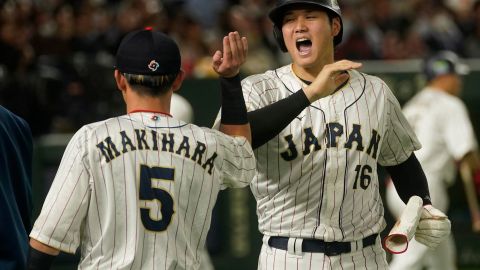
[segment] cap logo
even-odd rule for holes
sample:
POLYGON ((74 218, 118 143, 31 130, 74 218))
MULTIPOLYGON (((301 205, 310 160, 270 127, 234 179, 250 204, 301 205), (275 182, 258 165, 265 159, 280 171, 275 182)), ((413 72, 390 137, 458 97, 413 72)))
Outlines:
POLYGON ((158 69, 159 65, 157 61, 153 60, 148 64, 148 68, 154 72, 158 69))
POLYGON ((438 60, 433 63, 432 68, 435 72, 439 74, 448 73, 449 69, 448 63, 446 61, 440 60, 438 60))

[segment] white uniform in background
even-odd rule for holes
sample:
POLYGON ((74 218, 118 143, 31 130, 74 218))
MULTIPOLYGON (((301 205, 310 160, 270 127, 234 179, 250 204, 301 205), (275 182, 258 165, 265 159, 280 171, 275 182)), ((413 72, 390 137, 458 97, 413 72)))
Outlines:
MULTIPOLYGON (((426 87, 410 100, 404 107, 404 114, 414 129, 422 145, 421 149, 415 153, 426 175, 433 205, 444 213, 448 212, 449 201, 448 190, 455 179, 457 169, 454 160, 459 160, 466 154, 477 149, 476 140, 466 107, 458 97, 426 87)), ((412 270, 421 269, 428 264, 432 269, 439 270, 443 269, 448 270, 456 269, 455 255, 455 244, 451 235, 434 250, 432 250, 412 239, 406 252, 399 255, 394 255, 390 266, 392 270, 399 269, 407 269, 412 270)), ((394 186, 390 183, 387 187, 386 197, 388 206, 393 215, 398 217, 405 205, 398 196, 394 186)))
POLYGON ((195 126, 158 113, 136 112, 84 126, 74 136, 68 145, 55 178, 30 236, 45 244, 68 253, 74 253, 81 243, 80 269, 198 269, 211 219, 211 215, 219 190, 228 187, 242 187, 249 184, 255 170, 255 162, 250 144, 243 138, 233 138, 217 131, 195 126))
MULTIPOLYGON (((194 115, 193 108, 189 101, 185 98, 179 94, 173 93, 171 101, 170 114, 175 118, 187 123, 193 123, 194 119, 194 115)), ((213 270, 214 267, 207 249, 205 248, 202 252, 202 257, 201 264, 199 269, 204 270, 213 270)))
POLYGON ((171 102, 170 113, 174 118, 178 119, 187 123, 193 123, 194 121, 194 115, 193 108, 189 101, 185 98, 179 94, 173 93, 172 96, 171 102))
MULTIPOLYGON (((386 84, 377 77, 349 70, 350 80, 334 94, 314 102, 300 113, 280 134, 255 150, 258 172, 250 186, 257 202, 257 212, 260 232, 265 235, 257 269, 386 269, 388 265, 378 234, 386 227, 383 204, 379 192, 377 165, 391 166, 404 162, 420 145, 403 114, 397 100, 386 84), (319 252, 297 252, 302 239, 314 238, 329 241, 350 242, 353 251, 331 257, 319 252), (288 251, 271 247, 267 244, 271 236, 290 237, 288 251), (373 236, 373 243, 362 249, 363 239, 373 236)), ((285 98, 302 89, 304 85, 294 74, 290 64, 277 69, 248 77, 241 82, 248 111, 256 110, 285 98)))

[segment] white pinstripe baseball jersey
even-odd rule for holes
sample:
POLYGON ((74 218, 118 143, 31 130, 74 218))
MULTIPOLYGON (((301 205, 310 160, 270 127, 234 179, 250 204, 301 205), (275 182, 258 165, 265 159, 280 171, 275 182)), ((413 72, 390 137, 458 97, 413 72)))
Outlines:
MULTIPOLYGON (((384 210, 378 187, 377 163, 386 166, 399 164, 406 160, 413 151, 420 148, 420 144, 401 111, 398 101, 385 83, 380 78, 349 70, 350 78, 346 85, 332 95, 314 102, 304 110, 277 136, 254 151, 257 159, 257 174, 251 184, 251 189, 257 201, 257 211, 260 233, 271 236, 283 236, 322 239, 326 241, 355 241, 375 233, 379 233, 385 226, 383 215, 384 210)), ((294 74, 289 64, 279 69, 248 77, 241 82, 248 111, 255 110, 285 98, 302 88, 302 82, 294 74)))
POLYGON ((199 127, 158 114, 143 112, 137 112, 84 126, 74 136, 67 147, 57 173, 39 216, 30 235, 34 239, 66 252, 73 253, 81 244, 81 259, 78 269, 198 269, 200 256, 210 224, 211 215, 219 190, 228 187, 243 187, 249 184, 255 169, 255 161, 251 147, 245 138, 230 137, 217 131, 199 127))

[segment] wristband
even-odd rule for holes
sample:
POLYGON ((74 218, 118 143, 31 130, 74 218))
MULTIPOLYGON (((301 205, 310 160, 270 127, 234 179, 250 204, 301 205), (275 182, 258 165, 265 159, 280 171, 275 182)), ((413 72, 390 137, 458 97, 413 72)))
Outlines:
POLYGON ((240 125, 247 124, 248 120, 246 107, 242 91, 241 84, 240 76, 236 75, 235 77, 229 78, 220 77, 221 95, 221 123, 231 125, 240 125))
POLYGON ((28 262, 27 270, 39 270, 50 269, 51 266, 56 256, 47 254, 37 250, 34 248, 30 247, 29 249, 28 262))

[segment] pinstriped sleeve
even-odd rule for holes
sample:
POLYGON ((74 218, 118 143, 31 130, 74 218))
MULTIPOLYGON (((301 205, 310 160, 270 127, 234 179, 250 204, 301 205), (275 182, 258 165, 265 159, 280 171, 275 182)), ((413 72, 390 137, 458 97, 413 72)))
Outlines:
POLYGON ((262 87, 258 87, 265 83, 266 78, 262 78, 259 74, 254 76, 246 77, 242 82, 242 89, 246 106, 248 111, 253 111, 263 107, 267 104, 262 100, 262 95, 264 90, 262 87))
POLYGON ((222 189, 229 188, 236 188, 248 186, 255 175, 256 167, 256 162, 252 148, 250 144, 244 137, 235 137, 226 135, 218 131, 213 130, 218 145, 217 150, 219 156, 215 161, 215 167, 217 171, 217 175, 222 189))
POLYGON ((393 166, 402 163, 408 159, 414 151, 418 150, 422 147, 412 128, 402 112, 400 105, 398 101, 387 85, 383 84, 386 116, 385 118, 386 130, 384 134, 384 139, 382 144, 378 161, 383 166, 393 166))
POLYGON ((45 244, 68 253, 75 253, 80 243, 80 228, 87 213, 90 194, 90 176, 85 166, 87 140, 86 139, 87 130, 83 127, 71 139, 63 155, 59 168, 44 202, 41 212, 34 225, 33 229, 30 234, 31 237, 45 244))

